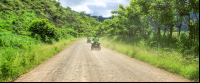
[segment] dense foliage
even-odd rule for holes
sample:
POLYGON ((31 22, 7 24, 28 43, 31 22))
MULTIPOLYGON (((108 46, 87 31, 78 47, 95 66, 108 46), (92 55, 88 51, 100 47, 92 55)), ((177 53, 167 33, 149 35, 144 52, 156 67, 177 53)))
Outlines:
MULTIPOLYGON (((0 27, 1 29, 5 29, 9 31, 16 30, 17 32, 26 31, 26 28, 28 28, 27 24, 28 25, 33 21, 31 20, 43 19, 47 19, 49 20, 51 25, 56 25, 54 26, 60 29, 67 29, 69 28, 74 29, 75 32, 79 33, 83 33, 86 35, 94 35, 96 31, 95 27, 98 25, 99 25, 99 21, 95 18, 93 18, 89 16, 87 16, 85 12, 77 13, 79 12, 72 11, 70 7, 63 8, 65 7, 60 6, 60 2, 58 2, 55 0, 41 0, 37 1, 33 0, 13 0, 15 1, 9 0, 1 0, 0 3, 0 27)), ((73 36, 77 36, 77 34, 73 34, 73 36)))
POLYGON ((101 31, 97 34, 104 36, 108 35, 110 36, 117 35, 124 36, 133 37, 139 41, 144 39, 147 44, 154 47, 161 46, 162 49, 164 47, 175 48, 182 51, 180 52, 188 52, 185 54, 195 54, 197 57, 199 54, 199 1, 197 0, 165 0, 130 0, 130 4, 124 7, 123 4, 119 4, 119 9, 111 11, 111 13, 116 14, 117 14, 117 18, 113 15, 113 19, 107 19, 102 23, 98 26, 98 31, 101 31), (181 34, 181 29, 185 28, 189 31, 182 31, 186 33, 185 34, 181 34), (186 50, 190 50, 191 51, 186 51, 186 50), (163 32, 162 34, 160 33, 163 32), (155 35, 150 35, 153 34, 155 35))
POLYGON ((48 37, 48 39, 55 38, 53 39, 58 39, 59 37, 59 32, 57 28, 53 25, 50 25, 48 20, 44 19, 40 20, 33 20, 29 27, 28 26, 28 31, 31 31, 32 32, 31 35, 33 37, 37 34, 39 34, 43 41, 45 41, 45 38, 48 37))

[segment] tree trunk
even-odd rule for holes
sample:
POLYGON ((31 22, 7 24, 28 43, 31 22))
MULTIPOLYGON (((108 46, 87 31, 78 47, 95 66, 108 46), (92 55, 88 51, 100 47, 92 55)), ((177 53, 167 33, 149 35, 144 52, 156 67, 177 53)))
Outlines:
POLYGON ((158 26, 158 33, 160 36, 160 26, 158 26))
POLYGON ((179 29, 179 35, 180 37, 180 33, 182 25, 181 23, 178 27, 179 29))
POLYGON ((172 38, 172 35, 174 24, 169 27, 170 29, 170 38, 172 38))

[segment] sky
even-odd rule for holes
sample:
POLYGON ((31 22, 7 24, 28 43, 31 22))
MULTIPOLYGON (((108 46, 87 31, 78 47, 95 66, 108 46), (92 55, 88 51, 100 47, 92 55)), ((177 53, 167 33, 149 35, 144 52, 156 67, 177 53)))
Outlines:
POLYGON ((85 14, 90 14, 92 16, 97 16, 110 17, 112 15, 111 11, 114 10, 119 9, 119 4, 123 4, 123 6, 129 5, 129 1, 131 0, 56 0, 60 2, 62 7, 66 7, 68 6, 73 10, 79 12, 84 11, 87 13, 85 14))

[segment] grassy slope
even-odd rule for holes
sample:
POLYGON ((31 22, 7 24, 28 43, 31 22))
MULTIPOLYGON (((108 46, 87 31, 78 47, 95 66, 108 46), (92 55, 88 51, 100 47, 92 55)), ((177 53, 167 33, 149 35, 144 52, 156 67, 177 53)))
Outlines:
MULTIPOLYGON (((109 38, 105 37, 104 37, 100 39, 100 42, 102 45, 114 50, 132 57, 149 63, 160 68, 164 69, 168 71, 185 77, 191 80, 199 82, 199 63, 198 58, 195 58, 188 55, 188 57, 183 57, 183 55, 174 50, 169 51, 165 50, 163 50, 155 48, 148 47, 144 42, 141 42, 137 44, 131 44, 130 40, 128 44, 127 45, 127 40, 125 40, 117 41, 116 38, 117 36, 109 38)), ((134 41, 134 38, 130 38, 128 39, 134 41)))
POLYGON ((58 42, 55 42, 54 40, 53 44, 49 44, 43 43, 27 36, 21 36, 14 34, 12 34, 9 32, 2 35, 2 32, 0 38, 3 39, 3 37, 8 38, 6 39, 7 47, 0 47, 0 69, 1 69, 0 74, 0 81, 5 82, 11 81, 15 79, 19 76, 29 71, 35 67, 51 57, 69 45, 79 40, 84 39, 82 38, 76 38, 70 37, 67 39, 62 39, 58 42), (21 41, 22 40, 24 41, 21 41), (13 42, 14 41, 16 42, 13 42))

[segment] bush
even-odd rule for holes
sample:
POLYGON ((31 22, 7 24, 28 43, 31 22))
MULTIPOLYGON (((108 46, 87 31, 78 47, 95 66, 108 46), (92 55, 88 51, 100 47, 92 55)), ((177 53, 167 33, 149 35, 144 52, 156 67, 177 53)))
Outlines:
POLYGON ((0 28, 0 32, 6 32, 7 30, 0 28))
POLYGON ((58 29, 54 26, 56 25, 52 25, 50 24, 48 19, 41 19, 39 20, 33 20, 31 24, 29 25, 28 30, 28 31, 32 32, 32 37, 36 34, 40 35, 40 37, 42 38, 42 42, 43 41, 47 40, 44 38, 48 37, 49 41, 51 38, 58 39, 60 35, 59 36, 59 32, 58 29))
POLYGON ((73 29, 69 28, 64 29, 66 30, 66 33, 71 35, 75 37, 77 37, 78 32, 73 29))

